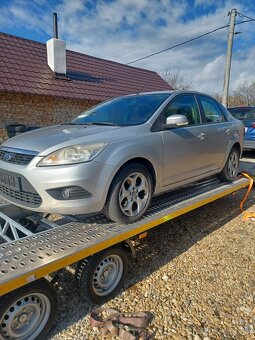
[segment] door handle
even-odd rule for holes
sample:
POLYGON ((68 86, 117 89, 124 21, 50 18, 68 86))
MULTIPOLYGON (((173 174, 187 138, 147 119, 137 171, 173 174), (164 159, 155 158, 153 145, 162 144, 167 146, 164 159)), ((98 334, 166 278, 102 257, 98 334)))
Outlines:
POLYGON ((225 133, 228 135, 232 132, 230 131, 232 130, 228 129, 224 131, 226 132, 225 133))
POLYGON ((200 133, 198 136, 198 138, 201 140, 203 140, 208 136, 204 133, 200 133))

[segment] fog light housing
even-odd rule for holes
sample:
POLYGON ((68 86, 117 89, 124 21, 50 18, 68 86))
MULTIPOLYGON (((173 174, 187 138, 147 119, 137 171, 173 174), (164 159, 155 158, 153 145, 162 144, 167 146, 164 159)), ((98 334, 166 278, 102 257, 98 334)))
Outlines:
POLYGON ((93 196, 92 195, 90 192, 83 188, 78 186, 69 186, 67 187, 62 187, 50 189, 46 190, 47 193, 53 198, 57 200, 75 200, 88 198, 93 196))

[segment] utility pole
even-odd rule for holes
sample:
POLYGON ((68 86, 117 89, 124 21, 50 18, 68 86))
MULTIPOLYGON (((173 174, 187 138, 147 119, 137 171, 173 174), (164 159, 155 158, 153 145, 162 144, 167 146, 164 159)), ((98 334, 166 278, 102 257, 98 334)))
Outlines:
POLYGON ((231 64, 232 54, 233 40, 235 32, 235 20, 237 13, 236 9, 232 9, 230 13, 229 12, 230 18, 230 22, 228 39, 228 43, 226 61, 225 70, 224 83, 222 100, 222 104, 226 107, 228 106, 228 100, 229 84, 230 76, 231 64))

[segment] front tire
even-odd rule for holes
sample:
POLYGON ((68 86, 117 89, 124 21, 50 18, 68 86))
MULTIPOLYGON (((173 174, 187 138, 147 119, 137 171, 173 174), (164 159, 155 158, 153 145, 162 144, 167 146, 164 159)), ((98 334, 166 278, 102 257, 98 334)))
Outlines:
POLYGON ((127 224, 135 222, 141 218, 147 209, 151 201, 153 189, 152 178, 149 171, 144 165, 137 163, 131 163, 121 169, 114 179, 110 188, 105 206, 104 205, 103 213, 110 219, 115 222, 127 224))
POLYGON ((218 177, 221 181, 232 182, 235 180, 238 174, 239 164, 240 153, 239 152, 234 146, 231 150, 225 165, 223 169, 218 175, 218 177))

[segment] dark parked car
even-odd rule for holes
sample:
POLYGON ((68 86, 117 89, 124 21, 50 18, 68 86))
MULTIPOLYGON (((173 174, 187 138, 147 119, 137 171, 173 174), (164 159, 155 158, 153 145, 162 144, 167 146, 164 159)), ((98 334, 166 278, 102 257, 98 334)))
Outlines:
POLYGON ((241 106, 239 107, 235 107, 227 108, 230 112, 235 118, 240 120, 244 123, 245 127, 245 133, 243 149, 255 149, 255 106, 241 106))

